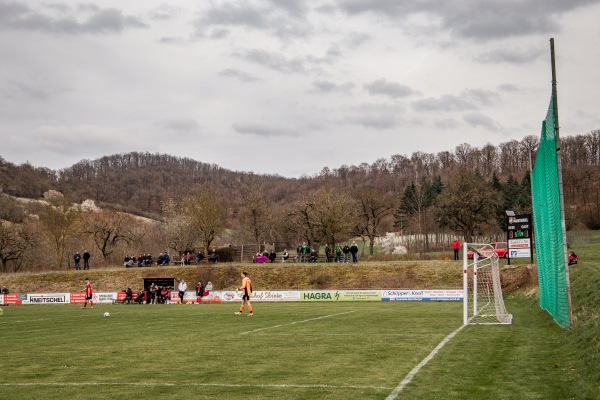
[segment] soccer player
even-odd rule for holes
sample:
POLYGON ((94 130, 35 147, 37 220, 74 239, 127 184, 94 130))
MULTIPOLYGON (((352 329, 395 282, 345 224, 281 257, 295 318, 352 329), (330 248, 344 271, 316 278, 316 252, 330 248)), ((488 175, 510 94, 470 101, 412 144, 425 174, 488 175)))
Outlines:
POLYGON ((85 292, 85 301, 83 306, 82 309, 85 309, 87 305, 88 300, 90 304, 90 308, 93 309, 93 305, 92 294, 93 296, 92 286, 90 282, 89 278, 85 278, 86 285, 85 292))
POLYGON ((247 272, 241 272, 242 281, 242 285, 239 290, 242 290, 242 304, 239 311, 234 314, 239 315, 243 314, 244 307, 247 303, 249 313, 248 316, 253 316, 252 306, 250 302, 250 297, 252 293, 251 279, 247 277, 247 272))

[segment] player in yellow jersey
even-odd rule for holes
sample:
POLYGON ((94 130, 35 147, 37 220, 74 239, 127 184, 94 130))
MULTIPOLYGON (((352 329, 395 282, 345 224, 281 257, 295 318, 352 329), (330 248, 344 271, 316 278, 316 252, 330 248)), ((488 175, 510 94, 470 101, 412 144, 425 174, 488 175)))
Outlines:
POLYGON ((242 304, 239 311, 234 314, 238 315, 242 315, 246 303, 248 308, 249 313, 248 316, 253 316, 252 306, 250 302, 250 296, 252 296, 252 287, 250 277, 249 279, 246 272, 241 272, 242 282, 242 286, 239 288, 242 292, 242 304))

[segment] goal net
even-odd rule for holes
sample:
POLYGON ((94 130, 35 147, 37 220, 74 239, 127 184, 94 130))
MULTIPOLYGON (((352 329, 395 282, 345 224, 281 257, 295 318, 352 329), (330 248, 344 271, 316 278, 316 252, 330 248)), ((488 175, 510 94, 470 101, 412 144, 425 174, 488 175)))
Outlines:
POLYGON ((464 324, 512 324, 512 315, 507 312, 504 304, 499 271, 499 258, 490 244, 464 243, 463 254, 464 316, 464 324))

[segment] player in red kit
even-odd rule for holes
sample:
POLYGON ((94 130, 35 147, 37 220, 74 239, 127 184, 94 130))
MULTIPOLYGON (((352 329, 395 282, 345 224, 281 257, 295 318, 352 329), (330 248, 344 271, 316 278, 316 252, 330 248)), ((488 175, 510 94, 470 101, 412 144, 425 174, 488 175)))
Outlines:
POLYGON ((82 309, 86 308, 88 301, 90 304, 90 308, 93 309, 93 305, 92 294, 93 296, 92 286, 89 280, 89 278, 85 278, 86 285, 85 292, 85 301, 83 306, 82 309))

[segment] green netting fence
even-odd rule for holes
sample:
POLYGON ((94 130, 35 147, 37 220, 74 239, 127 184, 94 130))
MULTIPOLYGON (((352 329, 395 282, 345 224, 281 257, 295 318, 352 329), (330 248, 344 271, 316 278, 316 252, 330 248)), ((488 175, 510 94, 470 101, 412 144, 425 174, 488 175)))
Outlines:
POLYGON ((548 312, 561 327, 569 328, 569 316, 564 251, 560 206, 559 181, 557 157, 557 140, 556 136, 553 99, 551 99, 546 118, 542 125, 540 143, 537 151, 535 164, 531 176, 532 202, 536 256, 538 272, 540 307, 548 312))

